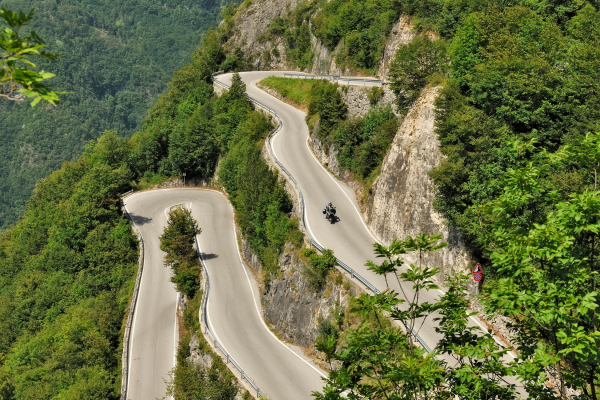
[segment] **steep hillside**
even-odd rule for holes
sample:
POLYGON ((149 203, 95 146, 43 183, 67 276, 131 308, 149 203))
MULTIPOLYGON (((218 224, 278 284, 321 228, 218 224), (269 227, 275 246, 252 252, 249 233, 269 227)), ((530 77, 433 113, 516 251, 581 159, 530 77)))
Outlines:
POLYGON ((32 110, 27 102, 0 102, 0 199, 0 230, 14 223, 25 208, 25 201, 31 196, 34 182, 59 168, 64 161, 77 159, 87 141, 97 138, 106 130, 116 130, 119 136, 127 137, 140 127, 148 109, 165 90, 174 70, 190 60, 190 55, 203 33, 209 27, 218 23, 221 7, 230 1, 175 1, 161 2, 152 0, 104 1, 76 1, 6 0, 1 5, 13 10, 37 10, 31 27, 46 41, 50 50, 63 55, 54 63, 39 62, 39 68, 54 72, 57 76, 50 81, 58 90, 67 91, 59 108, 39 106, 32 110))

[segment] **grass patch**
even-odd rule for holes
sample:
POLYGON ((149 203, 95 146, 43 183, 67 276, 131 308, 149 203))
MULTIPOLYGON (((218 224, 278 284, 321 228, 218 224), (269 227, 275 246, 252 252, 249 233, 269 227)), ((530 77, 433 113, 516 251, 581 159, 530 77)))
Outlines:
POLYGON ((260 83, 265 86, 276 91, 293 102, 305 107, 309 106, 311 99, 311 92, 312 88, 319 84, 321 80, 314 80, 300 79, 276 77, 269 77, 262 80, 260 83))

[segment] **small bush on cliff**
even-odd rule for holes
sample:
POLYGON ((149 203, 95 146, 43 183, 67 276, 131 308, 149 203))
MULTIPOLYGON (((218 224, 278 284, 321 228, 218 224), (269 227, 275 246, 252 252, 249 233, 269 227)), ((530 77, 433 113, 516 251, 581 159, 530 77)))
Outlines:
POLYGON ((378 174, 378 169, 389 149, 397 131, 399 122, 389 106, 385 107, 373 108, 362 118, 357 118, 341 122, 333 132, 331 141, 339 151, 337 158, 342 168, 354 172, 357 178, 363 182, 372 181, 378 174))
POLYGON ((310 94, 310 101, 308 107, 308 115, 318 115, 319 119, 319 127, 317 133, 317 137, 323 142, 327 144, 330 134, 339 123, 347 118, 347 106, 343 100, 338 90, 338 85, 320 79, 319 83, 312 86, 310 94))
POLYGON ((369 101, 372 106, 376 105, 381 99, 384 95, 384 90, 382 87, 374 86, 367 93, 367 97, 369 101))
POLYGON ((445 59, 445 43, 441 40, 432 40, 426 35, 421 35, 414 38, 410 43, 400 46, 390 67, 389 74, 392 89, 395 93, 399 110, 406 112, 410 106, 418 97, 421 90, 427 83, 428 79, 437 73, 441 73, 445 59))
POLYGON ((336 264, 336 259, 332 250, 327 249, 323 250, 323 255, 318 255, 314 249, 304 249, 303 255, 308 258, 308 262, 303 272, 303 274, 310 286, 317 291, 322 290, 325 286, 326 282, 326 278, 329 272, 336 264))

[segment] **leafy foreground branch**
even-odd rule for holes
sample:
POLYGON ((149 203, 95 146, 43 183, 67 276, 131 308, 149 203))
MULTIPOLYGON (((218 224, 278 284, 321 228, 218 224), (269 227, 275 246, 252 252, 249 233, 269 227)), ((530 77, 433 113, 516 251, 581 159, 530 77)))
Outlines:
POLYGON ((36 65, 30 60, 35 57, 52 61, 56 60, 57 55, 42 50, 46 45, 43 39, 38 36, 33 30, 26 36, 20 36, 20 30, 31 21, 34 15, 33 9, 27 14, 20 12, 13 12, 1 6, 0 11, 0 17, 4 26, 0 25, 0 97, 15 101, 28 97, 33 97, 32 106, 43 100, 55 106, 60 101, 58 95, 65 92, 54 92, 44 81, 55 76, 51 73, 35 70, 36 65))
POLYGON ((332 370, 323 393, 313 393, 315 398, 326 400, 347 398, 392 399, 446 399, 458 397, 462 399, 509 399, 516 398, 514 387, 504 381, 504 377, 510 375, 510 371, 502 362, 502 358, 509 350, 499 348, 490 333, 482 333, 478 328, 468 327, 468 303, 465 299, 467 276, 457 274, 448 280, 449 290, 435 303, 421 301, 422 293, 438 288, 431 278, 438 272, 437 268, 427 267, 424 262, 424 255, 444 247, 446 243, 439 243, 441 236, 421 234, 403 241, 395 240, 388 248, 379 244, 374 245, 377 256, 385 260, 380 264, 368 261, 369 269, 385 278, 388 289, 378 295, 362 295, 350 311, 359 314, 365 322, 349 333, 340 350, 333 337, 320 341, 317 345, 318 350, 323 351, 332 367, 334 359, 342 366, 332 370), (385 323, 386 314, 398 322, 403 321, 418 334, 426 319, 433 318, 440 323, 436 331, 442 335, 442 339, 433 353, 427 354, 424 349, 417 347, 412 334, 385 323), (399 269, 405 262, 398 256, 412 251, 418 255, 418 266, 411 264, 401 273, 399 269), (391 273, 399 287, 400 293, 391 289, 388 277, 391 273))

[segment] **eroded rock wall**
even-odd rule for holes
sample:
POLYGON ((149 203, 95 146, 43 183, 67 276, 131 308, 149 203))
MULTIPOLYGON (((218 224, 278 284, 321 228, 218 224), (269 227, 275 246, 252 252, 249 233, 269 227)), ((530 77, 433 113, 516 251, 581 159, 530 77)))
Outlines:
MULTIPOLYGON (((384 244, 389 244, 396 237, 402 239, 409 235, 414 236, 421 232, 429 234, 441 233, 449 246, 426 257, 427 265, 441 268, 442 276, 452 271, 465 270, 470 267, 472 261, 458 233, 446 225, 441 215, 433 209, 434 191, 434 183, 427 174, 439 164, 441 157, 439 141, 434 131, 435 111, 434 103, 440 87, 425 88, 419 98, 413 105, 404 119, 383 162, 380 175, 373 184, 372 193, 365 208, 364 217, 373 234, 384 244)), ((404 257, 409 262, 417 263, 417 260, 404 257)))
MULTIPOLYGON (((299 0, 253 0, 249 6, 242 6, 234 22, 234 33, 225 46, 230 52, 238 48, 250 61, 254 69, 265 70, 301 70, 295 65, 287 61, 285 39, 281 36, 268 35, 271 21, 278 17, 285 17, 297 7, 299 0)), ((304 72, 320 74, 353 76, 361 73, 350 68, 338 66, 336 62, 336 57, 341 50, 341 44, 332 51, 310 32, 313 55, 312 63, 304 72)), ((414 36, 412 25, 408 16, 401 16, 392 29, 391 35, 386 45, 382 59, 378 62, 376 76, 385 77, 398 45, 410 42, 414 36)))
POLYGON ((330 279, 323 291, 313 291, 302 273, 305 263, 298 258, 297 254, 288 248, 279 256, 279 264, 281 271, 277 276, 272 278, 268 289, 262 293, 262 301, 264 309, 264 317, 283 338, 305 347, 311 347, 318 334, 319 321, 326 319, 331 320, 333 311, 336 306, 346 310, 348 304, 349 296, 358 294, 358 290, 354 285, 346 284, 346 289, 342 283, 337 284, 330 279))
POLYGON ((409 17, 402 15, 393 27, 389 38, 384 49, 383 55, 378 64, 376 75, 378 78, 385 80, 387 74, 391 63, 395 55, 396 51, 400 45, 410 43, 415 36, 412 24, 409 17))
POLYGON ((287 49, 283 37, 268 37, 271 21, 278 17, 284 17, 297 7, 299 0, 254 0, 249 7, 241 9, 234 21, 235 33, 224 46, 230 51, 239 48, 250 60, 255 69, 266 70, 297 70, 299 69, 287 62, 285 55, 287 49))
MULTIPOLYGON (((351 296, 356 297, 362 291, 359 287, 350 281, 339 271, 335 272, 337 279, 328 279, 325 289, 318 291, 313 290, 303 275, 303 271, 306 267, 306 263, 298 257, 298 252, 287 245, 280 255, 278 261, 281 272, 272 276, 268 286, 261 286, 261 300, 264 320, 285 340, 309 348, 313 345, 318 333, 319 322, 323 320, 332 320, 335 307, 346 310, 351 296)), ((241 242, 242 254, 246 263, 256 270, 261 270, 260 263, 246 240, 242 237, 241 242)))

